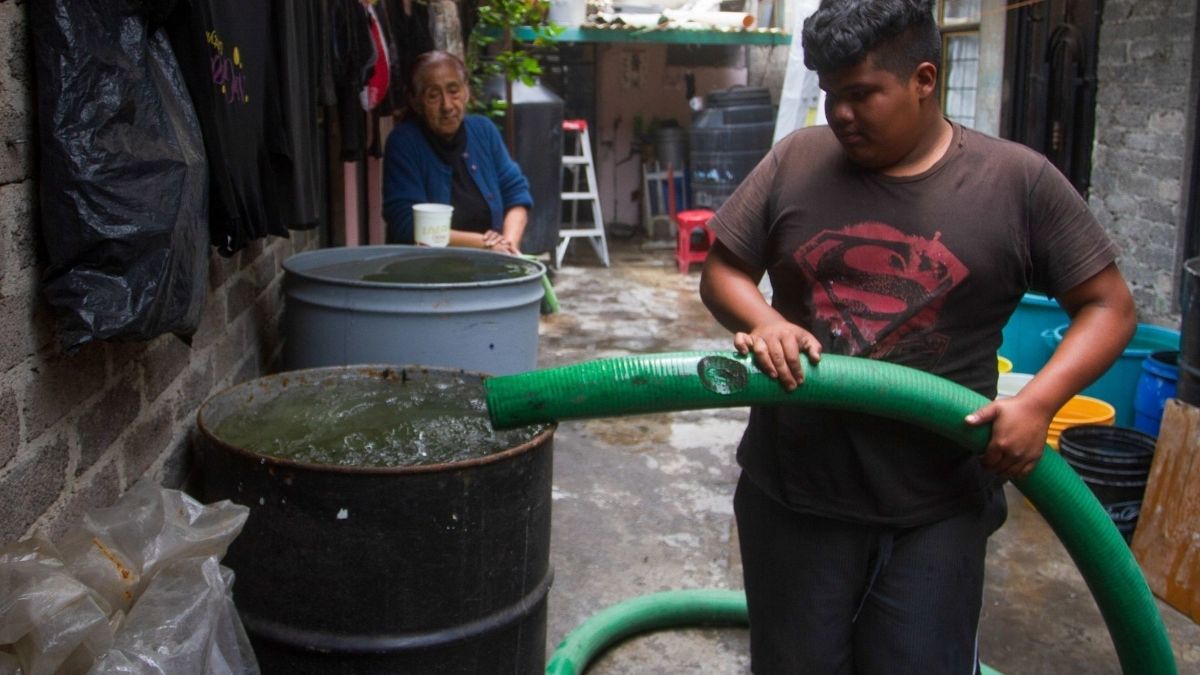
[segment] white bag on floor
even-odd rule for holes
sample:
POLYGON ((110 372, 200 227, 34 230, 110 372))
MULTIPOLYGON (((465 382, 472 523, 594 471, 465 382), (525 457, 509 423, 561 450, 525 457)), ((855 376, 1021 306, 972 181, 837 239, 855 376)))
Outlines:
POLYGON ((258 667, 232 600, 233 573, 218 562, 244 524, 249 509, 226 500, 206 507, 180 491, 142 482, 130 490, 113 507, 91 510, 65 534, 58 547, 38 536, 0 549, 0 675, 27 675, 127 673, 160 673, 164 675, 258 675, 258 667))

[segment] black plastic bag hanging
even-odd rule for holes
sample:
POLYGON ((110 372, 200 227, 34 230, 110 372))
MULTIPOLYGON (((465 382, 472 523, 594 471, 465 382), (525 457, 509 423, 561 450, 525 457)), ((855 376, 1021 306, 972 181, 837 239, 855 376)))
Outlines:
POLYGON ((67 351, 97 339, 147 340, 167 332, 190 337, 198 324, 207 289, 207 168, 199 126, 173 54, 164 36, 134 4, 109 0, 45 0, 29 5, 35 51, 40 149, 39 182, 41 210, 40 229, 50 262, 41 289, 59 317, 60 341, 67 351))

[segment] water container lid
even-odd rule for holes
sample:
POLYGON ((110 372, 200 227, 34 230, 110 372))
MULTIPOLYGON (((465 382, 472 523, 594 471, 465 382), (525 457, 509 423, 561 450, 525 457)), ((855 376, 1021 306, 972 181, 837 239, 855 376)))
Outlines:
POLYGON ((771 106, 770 90, 760 87, 733 87, 728 89, 709 92, 705 97, 705 105, 709 108, 760 105, 771 106))

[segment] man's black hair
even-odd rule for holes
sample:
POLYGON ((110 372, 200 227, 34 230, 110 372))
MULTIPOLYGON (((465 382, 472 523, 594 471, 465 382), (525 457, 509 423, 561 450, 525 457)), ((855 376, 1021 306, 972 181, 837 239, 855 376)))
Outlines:
POLYGON ((934 15, 934 0, 822 0, 818 10, 805 20, 802 35, 805 66, 820 73, 830 72, 859 64, 869 53, 874 57, 876 66, 903 78, 909 77, 921 62, 929 62, 940 67, 941 37, 934 15))

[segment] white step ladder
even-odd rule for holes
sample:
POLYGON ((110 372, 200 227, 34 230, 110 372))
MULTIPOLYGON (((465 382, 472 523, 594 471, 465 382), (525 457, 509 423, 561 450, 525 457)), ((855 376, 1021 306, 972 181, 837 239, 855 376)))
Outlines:
POLYGON ((583 237, 587 239, 605 267, 610 265, 593 161, 586 120, 563 120, 564 139, 569 132, 577 132, 574 147, 575 154, 564 154, 562 162, 564 170, 571 171, 571 191, 561 193, 562 202, 571 202, 571 223, 559 232, 560 239, 555 251, 555 267, 561 267, 563 257, 572 238, 583 237), (578 220, 578 204, 582 201, 591 201, 593 221, 590 228, 580 228, 578 220), (586 191, 580 187, 580 168, 586 175, 586 191))

